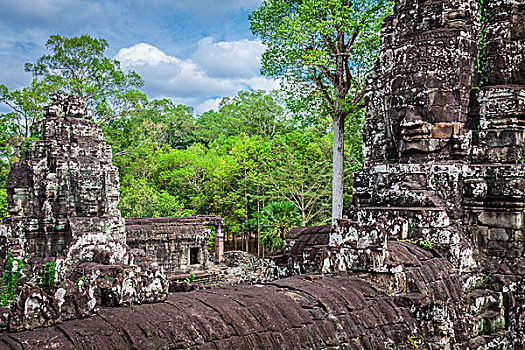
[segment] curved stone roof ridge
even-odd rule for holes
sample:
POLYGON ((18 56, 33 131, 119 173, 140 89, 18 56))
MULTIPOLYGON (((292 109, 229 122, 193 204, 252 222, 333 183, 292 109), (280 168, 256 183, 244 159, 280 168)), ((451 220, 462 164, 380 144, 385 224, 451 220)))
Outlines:
POLYGON ((463 302, 461 288, 455 269, 447 260, 406 242, 392 242, 392 261, 404 264, 408 275, 407 292, 389 296, 381 282, 366 280, 358 273, 350 275, 304 275, 287 278, 263 285, 233 286, 215 289, 171 294, 165 302, 116 309, 110 308, 99 309, 98 315, 86 319, 69 321, 56 326, 0 336, 0 349, 181 349, 185 348, 206 349, 270 349, 325 349, 338 348, 361 349, 407 349, 409 338, 424 339, 414 306, 419 304, 429 309, 443 304, 452 311, 459 310, 463 302), (428 288, 440 291, 429 299, 428 288))

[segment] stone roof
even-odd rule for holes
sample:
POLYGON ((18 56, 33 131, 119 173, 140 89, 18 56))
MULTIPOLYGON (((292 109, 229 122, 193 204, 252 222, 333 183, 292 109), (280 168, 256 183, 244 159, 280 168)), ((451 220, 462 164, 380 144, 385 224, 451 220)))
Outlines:
MULTIPOLYGON (((402 264, 407 273, 402 292, 386 294, 384 282, 396 274, 368 274, 366 279, 360 273, 329 276, 315 275, 295 276, 264 285, 244 286, 231 286, 218 289, 171 294, 165 302, 118 309, 101 309, 98 315, 88 319, 69 321, 57 326, 18 333, 5 334, 0 337, 0 348, 5 349, 106 349, 165 349, 169 348, 222 349, 255 348, 268 349, 332 348, 369 349, 409 349, 407 341, 413 336, 415 340, 423 339, 421 324, 415 317, 438 317, 441 308, 447 308, 452 315, 461 308, 467 297, 461 293, 462 287, 457 272, 447 259, 407 242, 392 242, 389 263, 393 265, 402 264)), ((435 329, 465 346, 480 345, 483 341, 481 337, 467 338, 461 320, 455 320, 455 329, 447 329, 447 320, 440 320, 441 330, 435 329)), ((430 349, 438 349, 437 344, 424 344, 430 349)))
POLYGON ((130 244, 155 239, 153 240, 194 239, 197 237, 205 237, 205 226, 222 225, 224 220, 220 217, 212 216, 196 216, 194 217, 177 217, 155 218, 125 218, 126 224, 127 243, 130 244))

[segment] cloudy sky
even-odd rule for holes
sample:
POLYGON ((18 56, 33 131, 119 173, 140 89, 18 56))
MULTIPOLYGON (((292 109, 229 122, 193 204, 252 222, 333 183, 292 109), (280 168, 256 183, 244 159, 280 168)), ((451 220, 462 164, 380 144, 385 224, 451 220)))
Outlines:
POLYGON ((120 61, 123 68, 136 70, 145 80, 144 90, 150 98, 168 97, 179 103, 194 107, 197 114, 216 107, 221 97, 233 96, 241 89, 259 89, 270 90, 278 87, 277 83, 259 75, 260 57, 264 49, 263 44, 250 33, 247 15, 259 6, 262 0, 71 0, 0 0, 0 83, 7 85, 11 90, 27 86, 31 76, 22 69, 25 62, 33 62, 46 53, 45 44, 50 35, 74 36, 84 34, 99 38, 105 38, 109 44, 107 55, 120 61))

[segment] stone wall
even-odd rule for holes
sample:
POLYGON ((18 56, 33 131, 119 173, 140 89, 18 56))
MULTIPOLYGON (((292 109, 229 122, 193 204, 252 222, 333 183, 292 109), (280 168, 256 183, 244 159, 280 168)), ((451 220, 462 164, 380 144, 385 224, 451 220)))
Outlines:
MULTIPOLYGON (((421 1, 396 1, 395 12, 385 23, 381 43, 381 52, 369 86, 364 143, 365 167, 355 175, 352 207, 344 209, 348 219, 338 220, 330 233, 329 245, 322 261, 323 272, 354 271, 394 275, 403 271, 390 271, 388 263, 393 240, 408 240, 443 255, 457 270, 459 282, 467 285, 474 280, 475 292, 465 290, 462 296, 467 305, 451 322, 466 320, 472 323, 466 328, 477 329, 485 340, 481 348, 506 347, 518 349, 525 346, 523 335, 523 289, 525 285, 524 244, 525 168, 524 161, 525 101, 525 38, 522 30, 525 17, 525 0, 484 1, 484 8, 478 8, 478 1, 421 1), (479 308, 480 300, 491 300, 491 307, 479 308)), ((457 337, 446 340, 446 347, 460 348, 457 337)), ((430 296, 439 291, 428 289, 430 296)), ((468 336, 475 337, 477 333, 472 331, 468 336)))
MULTIPOLYGON (((263 285, 247 286, 232 286, 218 289, 172 294, 166 302, 150 305, 143 305, 130 309, 103 309, 98 315, 86 320, 72 321, 50 328, 0 336, 0 345, 7 349, 96 349, 100 348, 131 349, 326 349, 446 349, 452 338, 458 344, 457 349, 475 349, 485 343, 479 329, 471 329, 462 314, 465 307, 462 288, 472 288, 459 282, 457 272, 447 259, 406 242, 392 244, 390 258, 387 263, 401 272, 394 275, 378 274, 362 274, 332 276, 310 275, 291 277, 263 285)), ((478 307, 485 307, 491 300, 477 300, 478 307)))
POLYGON ((209 245, 211 229, 215 232, 215 240, 216 260, 222 259, 222 253, 220 248, 223 244, 223 220, 219 217, 201 216, 199 217, 173 218, 130 218, 126 219, 127 244, 133 248, 143 250, 143 254, 154 261, 158 266, 162 266, 169 276, 201 269, 206 269, 210 263, 209 252, 209 245))

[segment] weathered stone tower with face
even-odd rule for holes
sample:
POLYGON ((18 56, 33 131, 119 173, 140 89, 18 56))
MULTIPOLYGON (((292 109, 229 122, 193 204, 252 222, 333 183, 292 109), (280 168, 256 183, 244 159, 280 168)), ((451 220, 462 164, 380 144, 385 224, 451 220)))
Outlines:
POLYGON ((338 220, 330 235, 330 248, 323 265, 325 271, 364 270, 387 273, 388 240, 397 239, 425 242, 454 264, 466 290, 472 287, 472 282, 490 279, 491 283, 484 291, 485 297, 500 301, 498 311, 491 316, 465 313, 462 317, 470 317, 483 329, 479 324, 495 324, 506 330, 519 343, 523 335, 523 304, 525 281, 525 142, 525 0, 478 1, 474 0, 449 0, 435 1, 399 0, 383 28, 380 56, 369 84, 364 151, 365 167, 355 175, 353 205, 345 210, 348 219, 338 220))
POLYGON ((125 243, 125 225, 118 208, 119 194, 119 184, 118 169, 111 162, 112 156, 110 144, 105 143, 101 128, 92 122, 92 113, 79 98, 73 96, 55 95, 53 104, 44 109, 44 119, 34 140, 26 145, 22 161, 13 165, 7 181, 9 216, 5 223, 12 227, 23 246, 21 251, 26 261, 39 262, 63 254, 67 247, 82 236, 99 232, 109 241, 125 243))
POLYGON ((12 304, 1 313, 0 329, 19 330, 49 325, 69 319, 86 317, 93 314, 97 305, 112 306, 165 300, 168 290, 168 282, 162 269, 126 245, 125 223, 118 208, 119 192, 118 169, 111 162, 112 157, 111 148, 104 140, 101 128, 92 121, 92 113, 86 107, 83 101, 74 96, 59 94, 52 96, 53 104, 44 108, 44 119, 39 125, 31 143, 26 143, 22 161, 13 165, 7 181, 8 203, 10 215, 0 227, 0 259, 4 259, 9 254, 18 260, 24 267, 20 294, 12 304))

